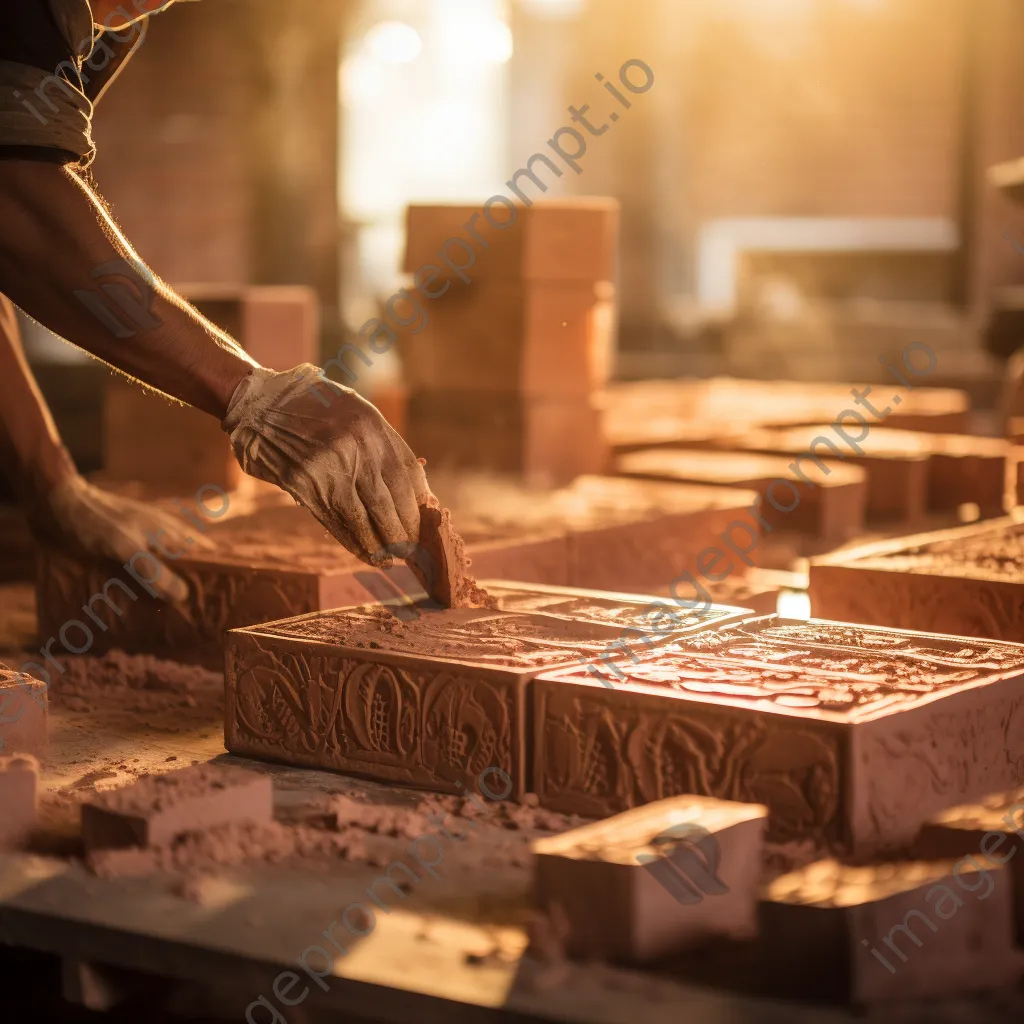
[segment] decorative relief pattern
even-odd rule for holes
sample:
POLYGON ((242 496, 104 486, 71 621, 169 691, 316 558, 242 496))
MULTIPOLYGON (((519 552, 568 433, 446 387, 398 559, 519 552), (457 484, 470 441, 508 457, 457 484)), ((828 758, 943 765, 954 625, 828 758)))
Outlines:
POLYGON ((624 675, 612 689, 602 687, 579 668, 559 669, 534 680, 535 728, 534 782, 546 806, 603 816, 670 795, 689 792, 721 798, 765 803, 770 808, 770 827, 776 838, 807 838, 869 850, 908 840, 928 814, 963 798, 1024 783, 1024 646, 820 621, 795 622, 769 617, 693 634, 619 666, 624 675), (949 696, 957 702, 935 701, 934 696, 949 696))
POLYGON ((887 554, 881 554, 856 560, 853 565, 913 573, 963 576, 981 579, 995 579, 1024 584, 1024 523, 1004 524, 996 526, 967 528, 954 537, 949 537, 887 554))
POLYGON ((525 613, 537 612, 577 622, 589 622, 617 627, 621 631, 640 631, 656 633, 711 625, 716 621, 735 614, 732 608, 715 607, 702 611, 684 609, 669 598, 651 598, 645 602, 605 597, 596 592, 593 596, 581 596, 508 588, 488 587, 488 593, 497 598, 501 611, 525 613))
POLYGON ((555 683, 540 681, 537 685, 537 743, 533 781, 546 807, 602 817, 669 796, 690 793, 769 805, 772 831, 777 838, 810 837, 837 841, 839 824, 841 738, 837 729, 812 730, 790 722, 741 715, 734 709, 703 706, 698 714, 677 714, 661 699, 624 703, 612 693, 594 688, 581 697, 555 683))
POLYGON ((174 563, 174 571, 183 578, 191 591, 185 613, 151 596, 144 588, 116 564, 85 563, 57 552, 45 551, 40 554, 37 584, 37 603, 40 627, 44 636, 57 636, 63 624, 76 619, 86 624, 93 636, 92 653, 118 647, 135 652, 169 653, 180 660, 219 663, 225 630, 316 610, 316 578, 289 574, 247 571, 184 561, 174 563), (123 582, 135 599, 120 586, 107 586, 112 578, 123 582), (93 598, 106 588, 110 599, 93 598))
POLYGON ((285 622, 260 627, 260 634, 286 640, 303 640, 344 647, 379 649, 394 653, 449 659, 521 670, 539 670, 596 658, 607 651, 613 642, 622 638, 622 630, 604 624, 541 613, 517 614, 481 609, 439 609, 418 605, 391 610, 378 606, 328 611, 285 622))
POLYGON ((495 765, 515 778, 523 757, 517 739, 520 729, 522 685, 515 677, 484 679, 447 666, 411 669, 386 663, 308 654, 261 642, 260 638, 245 635, 232 638, 229 648, 227 745, 233 752, 301 764, 353 771, 447 790, 495 765))
MULTIPOLYGON (((935 693, 1024 671, 1024 650, 1015 644, 926 635, 920 636, 890 630, 828 622, 786 623, 770 617, 715 630, 701 631, 619 667, 630 683, 661 686, 693 697, 743 702, 753 708, 781 708, 791 715, 815 717, 822 711, 850 720, 908 707, 935 693)), ((586 680, 584 669, 560 671, 557 678, 586 680)))

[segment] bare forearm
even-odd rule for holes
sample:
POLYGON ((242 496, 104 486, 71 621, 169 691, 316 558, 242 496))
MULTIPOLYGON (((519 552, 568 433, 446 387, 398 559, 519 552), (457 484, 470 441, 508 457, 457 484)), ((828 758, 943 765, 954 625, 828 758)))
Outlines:
POLYGON ((24 356, 17 322, 11 304, 0 294, 0 431, 0 459, 15 479, 24 497, 29 499, 59 484, 75 471, 61 442, 49 411, 24 356))
POLYGON ((222 418, 236 385, 256 365, 233 340, 203 318, 159 279, 153 278, 105 212, 99 200, 76 175, 52 164, 0 160, 0 273, 0 290, 51 330, 126 373, 175 398, 222 418), (123 279, 104 284, 111 276, 123 279))

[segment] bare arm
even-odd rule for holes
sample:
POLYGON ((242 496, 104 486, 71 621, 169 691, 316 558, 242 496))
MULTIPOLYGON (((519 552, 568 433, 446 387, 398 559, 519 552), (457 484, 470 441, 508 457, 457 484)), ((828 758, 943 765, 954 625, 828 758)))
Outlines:
POLYGON ((232 339, 215 327, 148 270, 115 225, 96 195, 73 171, 46 163, 6 160, 0 165, 0 290, 46 327, 129 375, 169 395, 223 419, 234 389, 256 364, 232 339), (126 314, 101 290, 95 270, 123 264, 126 277, 136 276, 134 293, 129 280, 120 293, 135 301, 126 314))
POLYGON ((48 409, 25 359, 13 306, 0 294, 0 428, 0 446, 3 450, 4 460, 18 486, 19 494, 28 501, 60 484, 76 471, 62 444, 48 409))

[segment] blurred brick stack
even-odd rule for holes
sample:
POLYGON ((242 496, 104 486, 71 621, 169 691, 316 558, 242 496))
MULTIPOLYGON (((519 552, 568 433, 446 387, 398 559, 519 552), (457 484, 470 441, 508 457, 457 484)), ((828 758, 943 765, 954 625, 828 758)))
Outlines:
MULTIPOLYGON (((408 210, 405 271, 414 275, 415 296, 428 320, 420 331, 401 330, 399 344, 409 396, 407 440, 435 468, 472 468, 520 474, 531 482, 549 485, 568 481, 579 474, 603 472, 607 460, 602 428, 601 394, 609 378, 615 338, 614 274, 618 242, 619 207, 617 201, 598 197, 541 202, 517 209, 515 220, 502 230, 485 221, 477 206, 413 205, 408 210), (444 255, 465 268, 459 273, 444 264, 444 255), (473 232, 477 235, 471 257, 468 248, 473 232)), ((509 221, 510 209, 490 210, 494 224, 509 221)))
MULTIPOLYGON (((192 407, 181 406, 122 377, 114 375, 107 386, 104 411, 105 479, 116 483, 132 481, 143 484, 149 494, 173 494, 211 484, 230 490, 239 484, 243 476, 217 419, 192 407)), ((210 321, 229 334, 261 365, 283 371, 303 362, 318 362, 318 309, 315 291, 304 286, 251 286, 185 285, 176 288, 210 321)))

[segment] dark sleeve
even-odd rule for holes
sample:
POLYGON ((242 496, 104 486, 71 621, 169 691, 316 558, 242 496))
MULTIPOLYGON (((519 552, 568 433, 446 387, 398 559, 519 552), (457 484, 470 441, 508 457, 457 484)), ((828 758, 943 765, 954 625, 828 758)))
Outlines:
POLYGON ((43 147, 17 146, 0 146, 0 160, 26 160, 51 163, 63 166, 70 163, 79 164, 79 158, 74 154, 67 151, 43 147))
MULTIPOLYGON (((46 70, 55 70, 63 62, 74 59, 74 55, 62 35, 51 13, 47 0, 0 0, 0 60, 9 60, 46 70)), ((0 146, 0 159, 12 159, 42 161, 62 165, 79 162, 74 153, 44 147, 0 146)))

